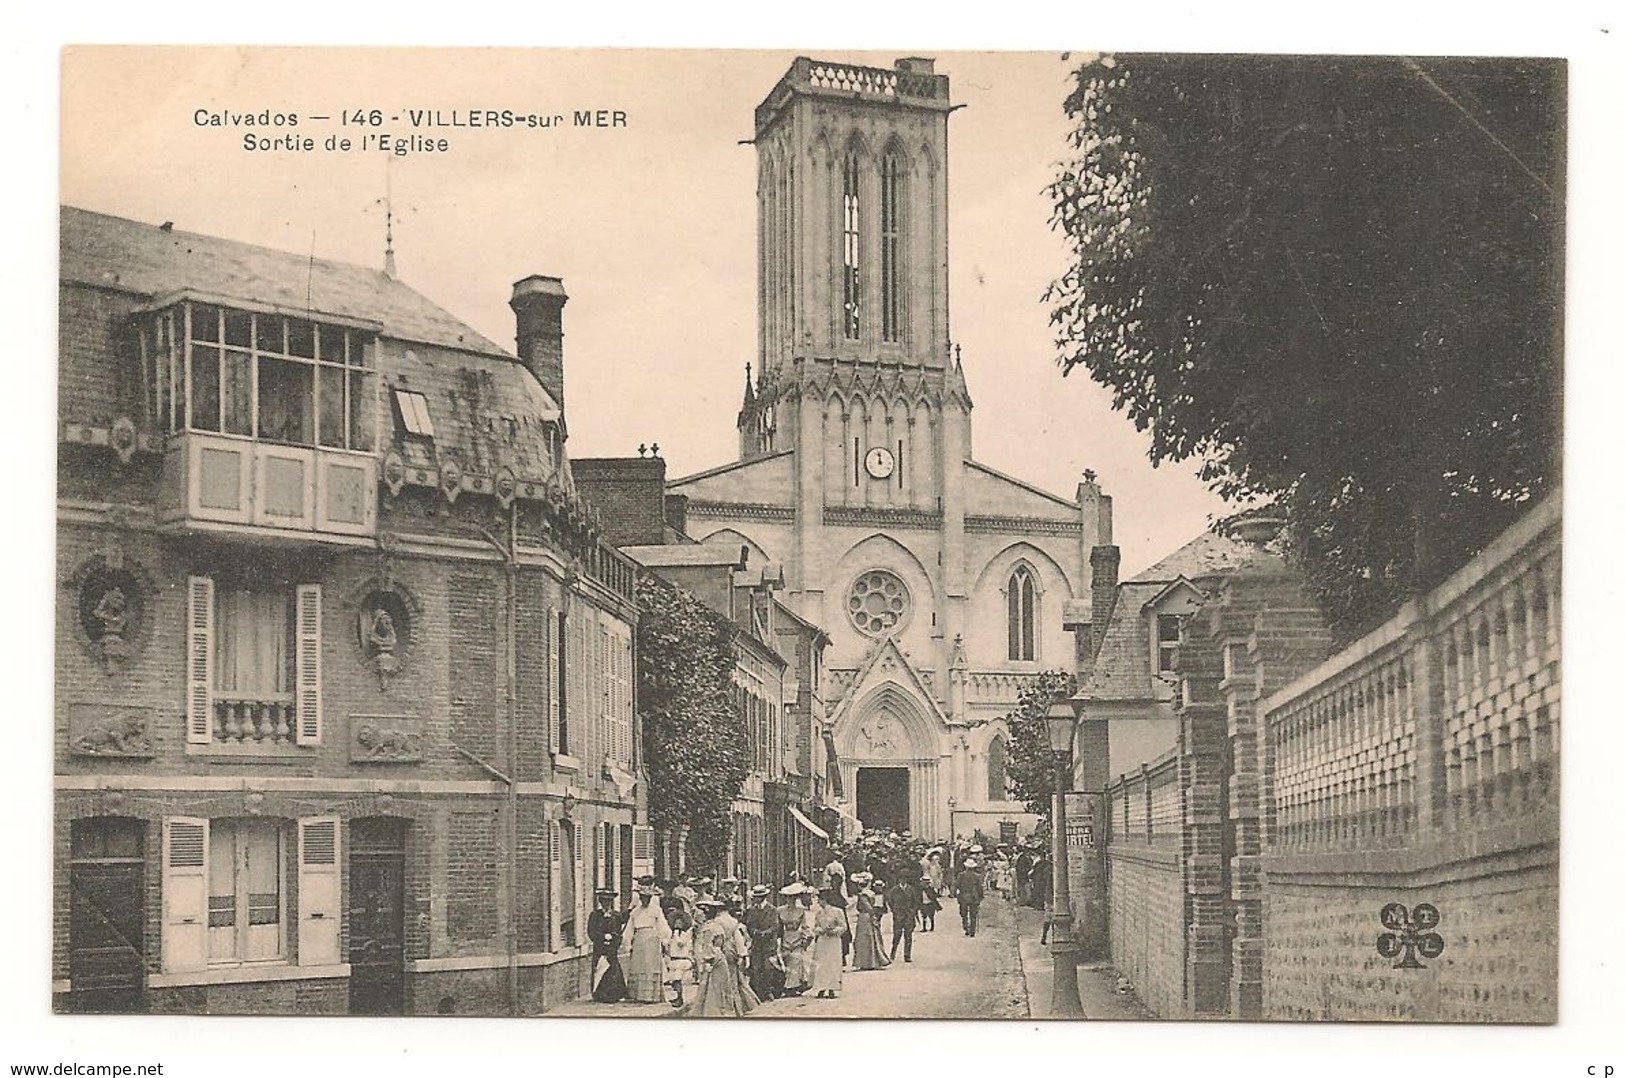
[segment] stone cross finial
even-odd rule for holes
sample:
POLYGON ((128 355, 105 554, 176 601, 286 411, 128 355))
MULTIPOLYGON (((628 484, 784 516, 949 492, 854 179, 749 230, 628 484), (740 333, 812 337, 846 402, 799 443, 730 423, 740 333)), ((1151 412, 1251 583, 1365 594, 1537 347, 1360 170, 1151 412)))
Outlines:
POLYGON ((1098 474, 1091 468, 1086 468, 1083 472, 1084 481, 1091 483, 1095 482, 1098 474))

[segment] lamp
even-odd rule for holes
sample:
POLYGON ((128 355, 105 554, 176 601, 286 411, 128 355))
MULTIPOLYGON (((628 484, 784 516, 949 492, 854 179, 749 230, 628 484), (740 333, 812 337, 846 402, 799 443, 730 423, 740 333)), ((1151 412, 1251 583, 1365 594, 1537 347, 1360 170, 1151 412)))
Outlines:
POLYGON ((1051 751, 1056 754, 1071 754, 1078 716, 1069 698, 1061 697, 1052 702, 1045 716, 1046 727, 1051 751))
POLYGON ((1080 717, 1079 705, 1068 695, 1056 695, 1045 715, 1046 731, 1054 759, 1053 808, 1051 816, 1052 872, 1054 877, 1050 915, 1051 951, 1054 967, 1051 1013, 1055 1017, 1084 1017, 1079 995, 1077 976, 1078 951, 1073 932, 1073 917, 1070 900, 1066 813, 1066 791, 1072 786, 1074 738, 1080 717))
POLYGON ((563 797, 561 803, 562 816, 566 819, 572 818, 574 810, 577 804, 577 800, 573 795, 566 793, 563 797))

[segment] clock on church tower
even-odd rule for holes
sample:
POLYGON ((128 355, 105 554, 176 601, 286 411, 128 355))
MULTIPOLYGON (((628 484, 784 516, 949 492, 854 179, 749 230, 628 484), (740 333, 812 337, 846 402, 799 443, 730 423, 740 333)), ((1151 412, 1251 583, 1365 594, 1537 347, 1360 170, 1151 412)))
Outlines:
POLYGON ((864 466, 867 473, 872 479, 883 480, 888 478, 893 474, 895 467, 895 459, 891 451, 884 447, 879 446, 869 449, 864 459, 864 466))

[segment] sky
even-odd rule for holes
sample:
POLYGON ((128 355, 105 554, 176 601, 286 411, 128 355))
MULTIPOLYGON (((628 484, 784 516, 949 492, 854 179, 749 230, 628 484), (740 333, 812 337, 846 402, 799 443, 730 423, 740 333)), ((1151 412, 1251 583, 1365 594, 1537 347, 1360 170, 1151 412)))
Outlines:
MULTIPOLYGON (((321 257, 382 266, 386 187, 395 212, 394 245, 400 278, 499 344, 512 349, 511 282, 535 272, 562 277, 571 298, 565 310, 566 393, 572 456, 629 455, 639 443, 658 443, 674 477, 734 460, 742 373, 756 352, 755 175, 751 114, 798 53, 791 51, 149 48, 71 48, 63 54, 61 199, 84 208, 321 257), (413 130, 409 110, 472 111, 503 109, 566 117, 565 127, 413 130), (397 156, 375 150, 325 151, 327 134, 358 139, 368 132, 448 138, 450 149, 397 156), (245 150, 243 135, 315 137, 317 150, 245 150), (624 111, 625 128, 577 128, 571 122, 576 109, 624 111), (297 114, 298 126, 232 126, 230 115, 297 114), (310 119, 375 110, 385 115, 379 127, 310 119)), ((949 125, 950 317, 972 397, 975 456, 993 467, 1070 498, 1084 468, 1095 469, 1114 506, 1125 574, 1132 574, 1198 534, 1226 508, 1194 477, 1194 466, 1150 468, 1146 441, 1081 370, 1062 378, 1042 296, 1066 260, 1043 193, 1065 148, 1069 63, 1057 52, 935 52, 957 106, 949 125)), ((888 67, 903 53, 827 50, 818 57, 888 67)))
POLYGON ((676 471, 729 460, 742 367, 754 349, 753 210, 749 112, 797 52, 846 58, 935 55, 964 108, 951 121, 953 315, 976 405, 977 456, 1064 494, 1087 464, 1115 496, 1125 569, 1146 563, 1206 524, 1202 490, 1187 474, 1148 472, 1139 437, 1076 377, 1058 378, 1038 296, 1061 254, 1046 231, 1041 190, 1060 147, 1061 49, 1564 56, 1570 60, 1569 235, 1564 572, 1566 587, 1562 1023, 1555 1028, 1384 1027, 1232 1023, 936 1024, 923 1041, 888 1023, 842 1024, 840 1050, 879 1067, 953 1061, 961 1068, 1128 1066, 1160 1073, 1188 1062, 1205 1075, 1439 1073, 1521 1075, 1618 1063, 1619 963, 1625 952, 1618 825, 1602 805, 1618 786, 1617 692, 1620 530, 1625 523, 1618 402, 1625 397, 1625 366, 1618 362, 1619 237, 1625 234, 1622 29, 1616 3, 1497 5, 1382 0, 1319 6, 1284 0, 1102 4, 1005 0, 996 9, 824 0, 816 7, 759 4, 725 18, 687 4, 345 6, 318 0, 235 6, 176 0, 160 7, 81 2, 21 9, 0 41, 0 180, 10 208, 0 263, 8 316, 8 381, 0 416, 11 462, 0 657, 9 664, 6 781, 13 826, 0 830, 0 857, 21 884, 0 890, 0 916, 16 926, 0 988, 0 1039, 18 1060, 167 1061, 166 1073, 277 1074, 342 1058, 365 1071, 386 1054, 398 1075, 436 1074, 498 1056, 502 1066, 601 1069, 645 1052, 662 1074, 711 1073, 724 1051, 783 1060, 782 1026, 643 1028, 634 1044, 557 1023, 417 1023, 98 1020, 94 1025, 45 1014, 43 979, 50 948, 52 633, 40 631, 56 609, 54 446, 56 201, 300 251, 372 264, 381 260, 381 163, 248 160, 188 125, 195 107, 370 107, 383 96, 409 107, 470 107, 454 96, 499 88, 583 108, 634 100, 635 143, 471 139, 443 161, 407 160, 394 169, 403 278, 503 345, 512 343, 506 300, 512 280, 536 271, 563 275, 573 297, 565 312, 573 453, 625 453, 658 439, 676 471), (299 71, 229 49, 196 66, 171 52, 81 87, 65 43, 176 40, 774 46, 783 51, 710 57, 717 69, 647 53, 629 58, 613 81, 601 56, 589 74, 563 63, 499 70, 488 53, 447 73, 404 58, 329 54, 299 71), (987 57, 940 48, 1042 49, 1020 77, 993 79, 987 57), (852 42, 896 44, 884 53, 850 52, 852 42), (1065 431, 1036 451, 1033 430, 1065 431), (1166 520, 1166 538, 1137 520, 1166 520))

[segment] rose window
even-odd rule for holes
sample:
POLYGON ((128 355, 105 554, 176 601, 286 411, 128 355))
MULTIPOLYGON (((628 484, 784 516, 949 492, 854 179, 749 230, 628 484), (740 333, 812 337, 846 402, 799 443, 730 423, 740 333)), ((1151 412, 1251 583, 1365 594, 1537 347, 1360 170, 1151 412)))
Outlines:
POLYGON ((847 609, 852 622, 860 631, 871 634, 879 634, 894 628, 905 620, 910 610, 910 597, 907 588, 899 577, 885 570, 872 570, 862 574, 854 581, 847 599, 847 609))

